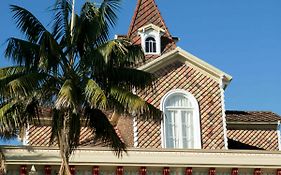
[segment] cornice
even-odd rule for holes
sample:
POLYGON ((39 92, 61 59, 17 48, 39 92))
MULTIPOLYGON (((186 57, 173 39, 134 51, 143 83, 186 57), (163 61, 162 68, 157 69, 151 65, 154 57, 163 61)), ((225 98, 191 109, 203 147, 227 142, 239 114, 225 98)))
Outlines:
MULTIPOLYGON (((175 149, 128 149, 128 152, 121 157, 116 157, 110 149, 100 148, 81 148, 76 150, 74 155, 71 156, 70 161, 70 165, 77 165, 122 166, 137 166, 158 167, 162 167, 166 166, 171 167, 185 167, 189 166, 194 167, 216 167, 227 168, 231 167, 244 168, 252 168, 256 167, 265 168, 281 168, 281 152, 275 151, 263 151, 241 150, 213 150, 191 149, 187 150, 175 149)), ((43 147, 45 148, 35 147, 2 147, 4 153, 6 157, 6 164, 9 165, 17 164, 36 165, 60 165, 61 161, 59 154, 59 150, 55 148, 43 147)))

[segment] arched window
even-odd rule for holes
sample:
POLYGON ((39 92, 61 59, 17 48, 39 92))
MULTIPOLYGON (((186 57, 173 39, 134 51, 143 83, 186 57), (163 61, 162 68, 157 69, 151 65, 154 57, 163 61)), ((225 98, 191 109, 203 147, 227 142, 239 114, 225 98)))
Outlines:
POLYGON ((146 37, 145 44, 145 52, 148 53, 156 53, 156 40, 152 37, 148 37, 147 39, 146 37))
POLYGON ((163 98, 161 102, 161 107, 165 115, 162 127, 163 135, 163 146, 166 148, 201 148, 201 137, 200 126, 199 113, 199 109, 197 101, 193 95, 183 90, 172 90, 166 94, 163 98))

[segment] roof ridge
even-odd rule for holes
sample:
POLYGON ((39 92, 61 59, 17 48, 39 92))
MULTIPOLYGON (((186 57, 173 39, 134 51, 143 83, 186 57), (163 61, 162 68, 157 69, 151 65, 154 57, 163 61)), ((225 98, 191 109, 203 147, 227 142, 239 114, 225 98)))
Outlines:
POLYGON ((267 112, 274 113, 277 114, 275 112, 266 110, 226 110, 226 112, 267 112))

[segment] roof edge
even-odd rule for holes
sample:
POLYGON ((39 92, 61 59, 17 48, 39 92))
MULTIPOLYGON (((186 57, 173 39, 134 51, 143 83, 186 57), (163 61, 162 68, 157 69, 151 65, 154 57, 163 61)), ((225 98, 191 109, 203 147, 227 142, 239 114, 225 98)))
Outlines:
POLYGON ((167 53, 144 65, 138 68, 139 70, 148 71, 148 72, 152 71, 157 67, 161 67, 161 65, 172 58, 173 56, 178 55, 182 56, 183 57, 188 61, 200 68, 206 71, 212 75, 218 78, 220 78, 222 77, 227 84, 232 80, 232 76, 222 71, 206 62, 195 56, 182 49, 179 47, 177 47, 177 48, 167 53))

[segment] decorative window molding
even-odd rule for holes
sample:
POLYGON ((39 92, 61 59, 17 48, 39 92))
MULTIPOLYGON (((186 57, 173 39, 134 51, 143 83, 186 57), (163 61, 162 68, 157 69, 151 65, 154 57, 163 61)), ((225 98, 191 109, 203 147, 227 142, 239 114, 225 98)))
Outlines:
POLYGON ((162 123, 162 147, 167 148, 186 148, 201 149, 201 130, 200 123, 199 108, 198 103, 195 97, 190 93, 184 90, 178 89, 169 91, 162 99, 160 108, 164 113, 164 119, 162 123))
POLYGON ((137 30, 141 38, 141 44, 145 54, 151 54, 160 55, 161 53, 161 37, 164 33, 165 31, 159 27, 153 24, 149 24, 149 25, 144 26, 137 30))

